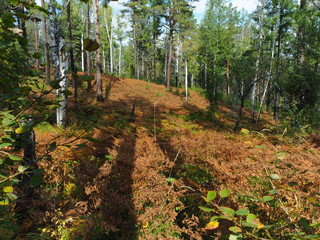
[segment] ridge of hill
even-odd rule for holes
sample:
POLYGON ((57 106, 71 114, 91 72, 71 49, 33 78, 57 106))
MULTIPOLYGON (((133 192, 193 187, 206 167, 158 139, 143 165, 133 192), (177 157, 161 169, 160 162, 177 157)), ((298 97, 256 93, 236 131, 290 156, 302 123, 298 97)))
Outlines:
MULTIPOLYGON (((94 101, 94 93, 83 91, 79 101, 78 118, 82 118, 83 122, 77 126, 72 126, 63 133, 65 137, 56 138, 59 147, 52 155, 53 160, 39 163, 46 173, 45 180, 52 189, 43 192, 43 198, 47 200, 42 208, 47 209, 42 224, 56 226, 46 229, 58 235, 68 235, 70 240, 81 236, 85 239, 208 239, 218 238, 229 228, 228 224, 214 232, 205 230, 205 224, 210 219, 209 215, 202 213, 198 207, 205 204, 203 198, 209 190, 230 189, 233 194, 230 200, 221 202, 227 207, 249 206, 249 201, 240 203, 239 198, 247 196, 257 196, 266 190, 266 168, 269 173, 280 175, 279 192, 286 202, 287 207, 309 219, 313 218, 313 206, 309 204, 308 211, 300 205, 308 204, 308 197, 319 191, 318 185, 320 177, 319 160, 319 148, 308 143, 290 145, 282 138, 266 132, 244 129, 240 134, 228 130, 234 119, 234 112, 226 105, 221 105, 216 116, 217 120, 215 124, 208 122, 206 111, 209 105, 207 100, 194 91, 190 91, 189 105, 185 105, 181 89, 166 91, 164 86, 138 80, 105 76, 104 84, 110 86, 106 103, 98 103, 94 101), (72 135, 77 146, 70 148, 65 147, 67 137, 72 135), (89 136, 86 146, 81 145, 85 141, 77 138, 77 134, 89 136), (282 186, 295 182, 290 191, 282 186), (129 117, 135 104, 134 119, 129 117), (59 230, 60 225, 65 232, 59 230)), ((38 127, 36 131, 39 152, 45 152, 48 143, 59 135, 51 129, 51 133, 38 127)), ((264 215, 268 211, 276 211, 279 217, 284 214, 282 209, 275 209, 262 202, 256 206, 264 215)), ((272 121, 264 114, 264 120, 257 128, 263 129, 267 125, 272 126, 272 121)), ((250 126, 248 121, 245 126, 250 126)))

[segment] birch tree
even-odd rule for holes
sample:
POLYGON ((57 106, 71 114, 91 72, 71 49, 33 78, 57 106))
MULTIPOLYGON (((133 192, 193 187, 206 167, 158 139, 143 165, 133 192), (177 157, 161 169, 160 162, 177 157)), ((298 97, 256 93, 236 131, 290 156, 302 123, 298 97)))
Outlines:
POLYGON ((69 64, 67 56, 66 45, 59 28, 59 23, 57 18, 56 5, 57 4, 55 0, 50 0, 49 9, 51 13, 50 18, 50 32, 52 53, 54 72, 54 76, 55 82, 53 82, 53 86, 56 90, 57 99, 59 100, 59 106, 56 111, 57 119, 57 125, 62 127, 66 125, 67 119, 67 102, 66 91, 68 87, 68 77, 66 71, 68 70, 69 64))
POLYGON ((255 117, 255 108, 256 91, 258 78, 260 63, 262 50, 262 46, 264 35, 263 29, 264 21, 264 16, 263 9, 265 4, 264 0, 259 0, 258 12, 259 22, 259 36, 258 53, 255 65, 256 73, 255 72, 255 77, 253 80, 251 98, 251 120, 254 121, 255 117))

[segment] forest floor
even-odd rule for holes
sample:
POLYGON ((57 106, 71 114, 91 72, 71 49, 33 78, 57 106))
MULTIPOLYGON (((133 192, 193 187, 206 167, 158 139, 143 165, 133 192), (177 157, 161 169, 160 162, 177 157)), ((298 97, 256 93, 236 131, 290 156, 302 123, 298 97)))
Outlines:
MULTIPOLYGON (((277 181, 280 197, 285 199, 289 210, 310 219, 314 218, 315 207, 308 202, 315 192, 320 192, 319 142, 316 137, 302 136, 293 139, 276 133, 276 126, 271 117, 263 113, 261 123, 254 125, 249 122, 249 112, 246 112, 242 125, 244 129, 239 132, 232 132, 232 126, 236 119, 236 114, 230 106, 221 103, 215 116, 217 120, 213 124, 207 114, 208 100, 191 90, 187 106, 181 89, 166 90, 164 86, 138 80, 111 77, 104 75, 104 84, 110 86, 107 100, 103 103, 96 102, 94 91, 81 90, 77 114, 74 114, 74 105, 71 98, 69 106, 69 119, 73 122, 65 131, 48 125, 40 125, 36 127, 37 155, 44 155, 49 144, 55 141, 59 147, 51 153, 52 161, 43 160, 38 163, 45 173, 46 188, 40 192, 42 201, 33 214, 42 219, 36 227, 43 226, 43 231, 49 232, 58 239, 132 239, 216 239, 231 226, 227 223, 216 230, 210 231, 204 229, 211 216, 197 208, 206 204, 203 198, 209 190, 231 189, 232 195, 221 204, 235 209, 247 205, 238 199, 247 196, 259 196, 268 190, 266 186, 267 173, 277 174, 282 178, 277 181), (134 104, 136 103, 134 120, 129 117, 134 104)), ((262 213, 273 211, 269 205, 262 203, 257 205, 262 213)), ((35 228, 35 220, 30 223, 25 223, 25 230, 35 228)), ((285 215, 285 211, 277 209, 279 216, 285 215)))

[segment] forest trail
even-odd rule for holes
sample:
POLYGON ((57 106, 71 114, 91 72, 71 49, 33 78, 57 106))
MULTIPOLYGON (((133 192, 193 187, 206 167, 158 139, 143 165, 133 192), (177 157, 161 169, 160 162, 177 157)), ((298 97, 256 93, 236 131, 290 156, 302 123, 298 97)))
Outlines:
MULTIPOLYGON (((216 116, 216 124, 209 123, 206 109, 210 104, 196 92, 190 91, 189 106, 184 105, 184 95, 181 89, 166 91, 164 86, 137 80, 111 77, 111 87, 108 100, 104 103, 95 103, 93 92, 83 92, 80 98, 79 115, 94 122, 89 135, 96 140, 87 143, 86 147, 68 149, 60 146, 54 154, 54 162, 41 163, 48 175, 55 171, 55 178, 45 179, 49 184, 59 183, 64 186, 64 197, 54 203, 48 217, 54 217, 60 207, 61 219, 72 219, 68 223, 74 231, 69 234, 75 237, 79 236, 79 228, 84 239, 106 239, 105 237, 92 236, 93 232, 97 233, 99 229, 108 232, 107 239, 186 239, 204 239, 208 232, 204 230, 205 221, 199 219, 200 212, 198 206, 205 202, 201 197, 209 190, 219 190, 227 187, 233 191, 244 195, 253 190, 253 179, 265 176, 265 165, 272 172, 282 176, 281 184, 295 181, 300 183, 301 174, 294 174, 304 172, 303 177, 309 180, 302 183, 306 190, 306 198, 310 190, 317 189, 315 184, 320 178, 319 159, 320 149, 307 140, 302 144, 287 145, 284 139, 278 138, 261 129, 272 127, 272 121, 265 115, 261 125, 253 126, 246 121, 243 125, 256 130, 240 133, 231 132, 231 127, 234 122, 234 112, 227 106, 220 106, 216 116), (275 154, 284 150, 288 155, 278 162, 275 154), (134 121, 130 121, 130 114, 134 104, 136 104, 134 121), (63 168, 58 159, 64 159, 63 168)), ((50 139, 42 132, 36 129, 39 148, 43 150, 50 139)), ((110 77, 104 76, 105 84, 110 81, 110 77)), ((56 141, 63 145, 64 138, 60 138, 56 141)))

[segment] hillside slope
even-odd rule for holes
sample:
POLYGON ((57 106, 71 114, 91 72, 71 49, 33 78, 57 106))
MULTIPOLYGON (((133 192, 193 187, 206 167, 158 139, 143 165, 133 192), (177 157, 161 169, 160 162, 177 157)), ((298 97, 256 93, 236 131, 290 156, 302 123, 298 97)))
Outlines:
MULTIPOLYGON (((214 239, 227 231, 228 223, 215 231, 207 231, 203 228, 211 216, 204 213, 197 207, 206 203, 202 198, 210 190, 230 189, 233 193, 229 200, 221 203, 232 208, 247 205, 239 200, 239 196, 256 196, 266 191, 266 171, 281 176, 278 187, 280 196, 286 198, 286 206, 297 214, 301 214, 311 221, 316 216, 311 213, 315 207, 309 204, 307 199, 319 190, 319 149, 308 143, 290 145, 284 139, 263 131, 245 131, 241 133, 235 133, 229 130, 233 120, 233 112, 226 106, 221 106, 217 114, 217 123, 213 124, 207 121, 206 109, 210 104, 196 92, 190 91, 189 105, 185 106, 183 93, 179 89, 168 92, 165 87, 138 80, 112 77, 111 87, 108 100, 104 103, 95 103, 94 93, 83 91, 81 96, 78 117, 84 119, 85 123, 68 128, 56 141, 61 145, 65 144, 67 135, 87 135, 95 139, 87 142, 87 146, 69 148, 61 146, 52 154, 54 160, 50 162, 42 161, 41 166, 45 169, 46 175, 45 181, 53 188, 42 195, 47 201, 44 207, 47 211, 43 224, 53 226, 47 230, 60 236, 64 234, 72 239, 81 236, 85 239, 214 239), (130 114, 135 103, 135 118, 131 119, 130 114), (295 191, 282 187, 293 182, 297 183, 289 187, 295 191), (308 212, 301 205, 308 204, 308 212), (65 229, 63 234, 59 226, 65 229), (286 152, 279 157, 279 152, 286 152)), ((37 137, 39 154, 46 148, 48 143, 62 133, 51 132, 49 140, 47 132, 37 128, 37 137)), ((261 203, 259 212, 278 211, 278 216, 285 215, 284 210, 276 209, 261 203)), ((272 126, 265 118, 261 129, 268 124, 272 126)), ((79 144, 85 141, 77 138, 74 143, 79 144)), ((109 77, 105 76, 105 81, 110 82, 109 77)))

